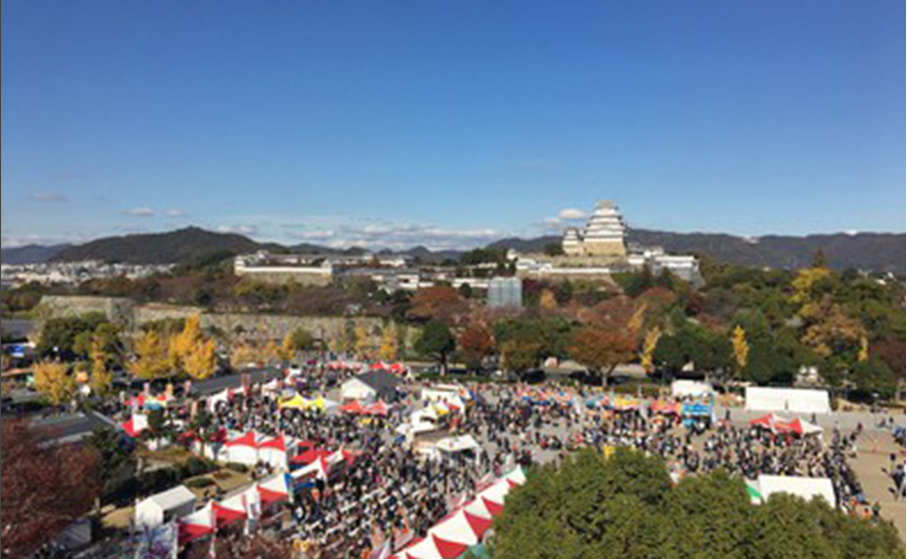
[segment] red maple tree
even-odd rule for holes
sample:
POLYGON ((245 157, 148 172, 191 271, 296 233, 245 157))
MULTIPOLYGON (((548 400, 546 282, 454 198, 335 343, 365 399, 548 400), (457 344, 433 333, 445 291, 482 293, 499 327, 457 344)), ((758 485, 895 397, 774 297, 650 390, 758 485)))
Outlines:
POLYGON ((477 369, 481 367, 482 361, 493 353, 494 347, 494 339, 486 326, 481 323, 474 322, 462 333, 458 341, 459 346, 464 359, 468 367, 472 369, 477 369))
POLYGON ((635 341, 632 335, 622 330, 612 330, 593 325, 585 327, 574 335, 573 344, 569 350, 573 359, 587 367, 591 374, 599 378, 606 384, 618 366, 629 363, 634 357, 635 341))
POLYGON ((26 557, 50 541, 68 526, 91 510, 100 492, 100 479, 96 453, 73 445, 55 446, 40 445, 41 438, 24 421, 4 419, 0 425, 0 491, 3 497, 0 522, 2 526, 2 554, 4 558, 26 557))
POLYGON ((448 324, 453 324, 469 310, 469 305, 459 294, 456 289, 449 286, 435 286, 419 290, 412 299, 412 305, 407 315, 410 319, 421 321, 439 320, 448 324))

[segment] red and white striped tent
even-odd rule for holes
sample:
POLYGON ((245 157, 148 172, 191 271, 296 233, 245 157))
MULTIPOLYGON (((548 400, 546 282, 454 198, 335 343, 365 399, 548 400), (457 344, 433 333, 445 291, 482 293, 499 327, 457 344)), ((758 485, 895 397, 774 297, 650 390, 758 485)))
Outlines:
POLYGON ((456 559, 466 552, 468 548, 481 542, 485 534, 491 526, 494 517, 502 513, 506 497, 513 488, 525 483, 526 479, 522 469, 516 469, 503 477, 479 493, 475 500, 456 511, 430 530, 428 536, 394 555, 395 559, 456 559))
POLYGON ((213 502, 204 508, 182 519, 179 524, 179 543, 183 545, 215 533, 216 529, 215 515, 213 509, 213 502))
POLYGON ((121 425, 121 427, 126 434, 131 438, 138 438, 148 427, 147 416, 139 414, 133 414, 129 420, 121 425))
POLYGON ((216 502, 211 505, 214 512, 216 524, 218 529, 228 526, 235 525, 245 521, 248 517, 246 502, 241 494, 218 503, 216 502))
POLYGON ((770 431, 774 433, 787 434, 791 434, 801 436, 820 435, 824 433, 822 427, 799 418, 789 421, 773 413, 769 414, 750 421, 751 426, 759 427, 770 431))

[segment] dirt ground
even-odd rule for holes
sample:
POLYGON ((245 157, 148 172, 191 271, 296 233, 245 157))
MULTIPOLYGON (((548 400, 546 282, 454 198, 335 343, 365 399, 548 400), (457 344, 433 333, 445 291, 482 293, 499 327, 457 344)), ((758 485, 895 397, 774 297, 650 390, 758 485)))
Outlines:
POLYGON ((863 436, 860 442, 859 452, 856 459, 851 459, 850 462, 862 484, 868 500, 872 503, 880 503, 882 507, 882 517, 893 522, 907 542, 907 531, 905 531, 905 501, 895 501, 895 488, 888 473, 890 465, 890 455, 893 453, 899 456, 899 460, 903 461, 902 451, 890 435, 872 433, 863 436))

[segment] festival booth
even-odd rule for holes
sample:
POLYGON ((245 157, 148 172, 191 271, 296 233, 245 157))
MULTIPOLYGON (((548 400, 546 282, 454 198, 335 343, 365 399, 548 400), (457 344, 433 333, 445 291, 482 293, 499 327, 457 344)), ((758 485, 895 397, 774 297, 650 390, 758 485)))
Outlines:
POLYGON ((368 417, 387 417, 391 409, 387 404, 380 400, 368 405, 364 405, 357 400, 339 407, 340 412, 348 415, 368 417))
POLYGON ((223 404, 227 405, 234 400, 235 397, 245 395, 245 387, 240 387, 236 389, 229 388, 219 393, 212 395, 207 398, 207 408, 209 412, 215 412, 219 404, 223 404))
POLYGON ((493 519, 502 513, 507 495, 514 488, 524 484, 526 480, 522 470, 516 469, 479 493, 475 499, 464 506, 454 511, 450 515, 428 531, 427 537, 396 553, 392 558, 401 559, 457 559, 469 553, 471 549, 483 543, 483 539, 493 523, 493 519))
POLYGON ((295 471, 299 468, 308 466, 323 458, 330 456, 333 452, 325 449, 315 448, 311 448, 302 452, 290 460, 291 470, 295 471))
POLYGON ((299 411, 313 411, 321 413, 326 413, 338 407, 338 403, 319 396, 313 399, 305 398, 298 394, 296 394, 290 398, 282 400, 278 403, 279 409, 293 409, 299 411))
POLYGON ((677 380, 672 382, 671 388, 673 397, 679 399, 684 399, 688 398, 701 399, 707 398, 714 394, 714 388, 709 384, 704 382, 687 380, 677 380))
POLYGON ((621 413, 638 411, 641 406, 640 400, 633 398, 621 396, 617 396, 609 399, 607 407, 615 412, 621 413))
POLYGON ((534 388, 527 388, 519 392, 519 398, 522 402, 537 406, 568 406, 574 403, 575 394, 565 391, 545 391, 534 388))
POLYGON ((406 367, 400 363, 391 363, 377 362, 368 366, 368 370, 373 371, 382 371, 397 375, 401 375, 406 373, 406 367))
POLYGON ((776 434, 787 434, 794 435, 798 437, 813 436, 822 436, 824 432, 823 428, 817 425, 799 418, 789 421, 782 418, 773 413, 751 420, 749 424, 753 427, 760 428, 776 434))
POLYGON ((172 489, 152 496, 136 504, 134 512, 134 524, 137 529, 155 529, 161 526, 193 514, 196 504, 196 497, 189 489, 181 485, 172 489))
POLYGON ((212 535, 216 532, 217 526, 213 509, 213 503, 208 503, 204 508, 194 513, 183 518, 179 523, 179 544, 183 546, 212 535))
POLYGON ((268 437, 252 431, 242 435, 227 435, 222 444, 204 444, 196 438, 193 443, 193 451, 217 462, 242 464, 248 466, 255 466, 260 462, 266 464, 279 471, 288 471, 292 460, 300 451, 299 440, 289 436, 281 435, 274 437, 268 437))
POLYGON ((229 463, 243 464, 249 466, 253 466, 258 462, 259 456, 258 448, 260 443, 263 442, 263 437, 254 432, 250 432, 235 438, 228 439, 223 448, 225 455, 221 461, 229 463))
POLYGON ((148 423, 147 416, 142 414, 133 414, 131 418, 120 426, 127 436, 134 439, 139 437, 144 431, 148 429, 148 423))
POLYGON ((383 400, 387 402, 396 402, 399 396, 398 389, 402 383, 399 377, 385 371, 379 370, 365 373, 352 378, 344 382, 341 386, 341 400, 346 401, 354 400, 363 401, 383 400))
POLYGON ((471 435, 464 435, 444 438, 433 442, 427 441, 413 444, 416 452, 427 457, 432 460, 438 461, 455 462, 462 460, 477 462, 479 457, 480 445, 471 435))
POLYGON ((682 405, 675 402, 658 400, 651 402, 649 408, 652 413, 657 415, 672 416, 678 416, 682 414, 682 405))
POLYGON ((280 379, 276 378, 262 385, 261 389, 263 394, 272 395, 281 395, 284 389, 285 383, 280 379))
POLYGON ((325 365, 325 368, 331 371, 361 371, 365 368, 364 364, 358 362, 338 361, 331 361, 325 365))
POLYGON ((448 430, 450 424, 451 414, 443 403, 431 404, 424 408, 413 411, 410 415, 408 421, 397 428, 396 432, 404 437, 407 444, 414 445, 416 442, 416 437, 426 437, 436 435, 448 430))
POLYGON ((257 528, 268 528, 273 527, 280 528, 285 512, 283 505, 291 501, 290 480, 289 474, 280 474, 269 478, 254 486, 247 491, 247 502, 254 503, 253 508, 257 509, 251 515, 257 528))
POLYGON ((682 405, 681 414, 684 427, 688 429, 698 427, 707 427, 714 421, 714 405, 712 402, 706 403, 698 401, 685 404, 682 405))
POLYGON ((750 490, 751 499, 758 498, 763 503, 768 501, 773 494, 789 494, 810 501, 816 498, 824 499, 831 507, 836 508, 838 505, 832 481, 827 478, 811 478, 776 476, 768 476, 762 475, 754 487, 755 491, 750 490))
POLYGON ((288 436, 281 435, 261 442, 258 446, 258 461, 267 464, 276 470, 283 471, 288 471, 290 466, 290 460, 298 451, 298 440, 288 436))
POLYGON ((828 414, 832 413, 828 391, 823 390, 771 388, 757 387, 746 387, 746 410, 762 412, 785 412, 795 414, 828 414))
POLYGON ((165 394, 154 396, 144 394, 140 394, 124 402, 125 405, 134 409, 135 410, 147 410, 164 409, 170 405, 173 401, 173 398, 165 394))
POLYGON ((443 403, 452 409, 462 410, 466 408, 466 403, 473 399, 472 394, 467 390, 459 386, 453 385, 437 385, 431 387, 423 388, 420 395, 422 402, 435 403, 443 403))
POLYGON ((277 474, 217 502, 209 502, 203 509, 187 515, 178 521, 180 545, 184 546, 222 531, 240 532, 247 534, 261 527, 279 526, 282 521, 283 511, 282 505, 292 501, 289 476, 285 474, 277 474))
POLYGON ((246 530, 246 524, 249 517, 249 510, 247 504, 247 497, 243 494, 237 494, 222 501, 213 503, 212 508, 215 517, 216 527, 218 531, 229 531, 237 534, 246 530))

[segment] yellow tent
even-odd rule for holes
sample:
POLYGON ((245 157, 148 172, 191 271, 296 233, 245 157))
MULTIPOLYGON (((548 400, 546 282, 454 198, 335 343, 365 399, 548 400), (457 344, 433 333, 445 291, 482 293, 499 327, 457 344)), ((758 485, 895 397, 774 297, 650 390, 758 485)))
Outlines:
POLYGON ((300 395, 296 394, 292 398, 280 402, 278 406, 282 409, 292 409, 303 410, 308 409, 309 406, 307 405, 308 401, 301 397, 300 395))

